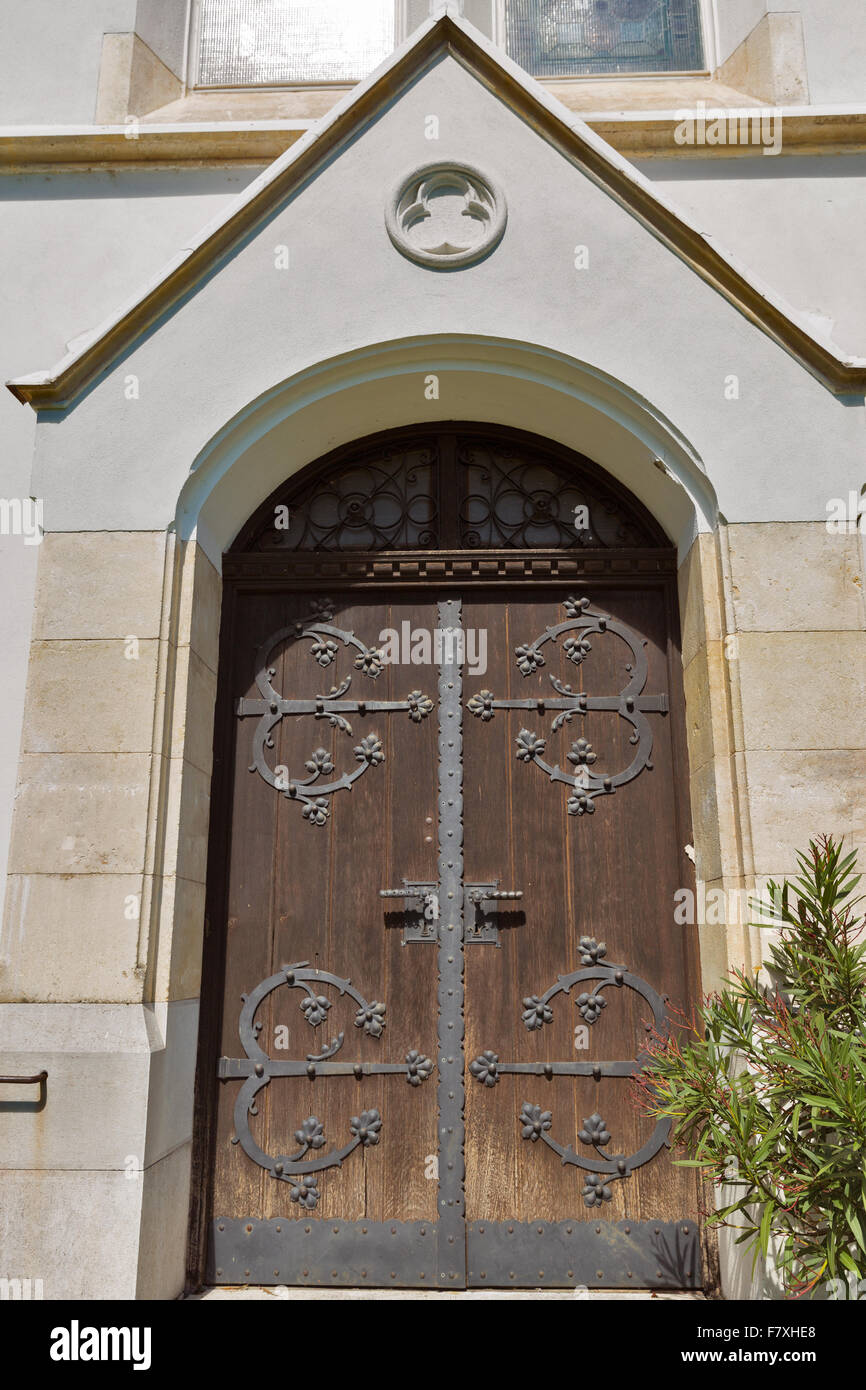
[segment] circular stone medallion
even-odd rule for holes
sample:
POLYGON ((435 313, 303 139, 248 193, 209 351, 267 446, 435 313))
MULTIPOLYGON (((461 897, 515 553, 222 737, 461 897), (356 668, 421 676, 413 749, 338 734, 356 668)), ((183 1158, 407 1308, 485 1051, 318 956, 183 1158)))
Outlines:
POLYGON ((492 179, 465 163, 442 161, 416 170, 401 180, 393 190, 386 206, 386 225, 391 240, 402 254, 421 265, 437 268, 463 267, 477 261, 497 245, 504 232, 507 214, 504 193, 492 179))

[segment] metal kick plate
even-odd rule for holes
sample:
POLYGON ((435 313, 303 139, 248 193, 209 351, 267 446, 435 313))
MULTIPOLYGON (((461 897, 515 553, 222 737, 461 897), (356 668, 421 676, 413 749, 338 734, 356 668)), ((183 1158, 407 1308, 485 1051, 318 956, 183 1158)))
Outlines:
MULTIPOLYGON (((575 1220, 558 1222, 477 1222, 467 1225, 468 1286, 478 1288, 601 1288, 700 1289, 702 1285, 701 1253, 698 1229, 694 1222, 600 1222, 575 1220)), ((218 1219, 213 1222, 207 1282, 216 1285, 276 1285, 320 1287, 449 1287, 447 1274, 436 1270, 438 1222, 345 1222, 338 1219, 218 1219)), ((462 1286, 456 1273, 452 1287, 462 1286)))
POLYGON ((468 1286, 537 1288, 548 1287, 699 1289, 702 1285, 701 1254, 698 1228, 692 1220, 679 1223, 586 1221, 478 1223, 468 1224, 468 1286))
POLYGON ((337 1219, 216 1219, 212 1225, 207 1283, 221 1285, 275 1285, 322 1287, 436 1287, 447 1281, 436 1278, 437 1222, 347 1222, 337 1219))

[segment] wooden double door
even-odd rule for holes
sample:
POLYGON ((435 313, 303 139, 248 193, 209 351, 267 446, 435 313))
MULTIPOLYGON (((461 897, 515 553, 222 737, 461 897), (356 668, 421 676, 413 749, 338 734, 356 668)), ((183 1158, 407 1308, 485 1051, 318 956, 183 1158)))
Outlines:
POLYGON ((220 992, 211 1053, 205 1051, 198 1112, 208 1131, 202 1180, 207 1282, 334 1287, 697 1287, 702 1283, 697 1177, 670 1161, 666 1128, 638 1112, 631 1083, 649 1033, 689 1006, 699 989, 693 932, 674 922, 674 892, 690 880, 679 657, 669 579, 440 585, 434 579, 401 589, 240 586, 223 637, 223 837, 211 851, 211 987, 220 992))

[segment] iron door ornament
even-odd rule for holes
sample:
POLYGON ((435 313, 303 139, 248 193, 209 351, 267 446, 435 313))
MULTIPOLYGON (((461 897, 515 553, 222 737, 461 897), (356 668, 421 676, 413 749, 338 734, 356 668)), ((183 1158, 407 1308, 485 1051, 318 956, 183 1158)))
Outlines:
POLYGON ((297 1153, 273 1157, 265 1153, 252 1136, 248 1116, 257 1114, 256 1097, 275 1078, 303 1077, 313 1081, 319 1076, 351 1076, 358 1080, 371 1075, 404 1075, 410 1087, 420 1086, 432 1073, 435 1063, 414 1048, 407 1053, 404 1064, 334 1061, 344 1046, 345 1034, 341 1031, 325 1049, 301 1059, 275 1061, 260 1046, 259 1037, 263 1024, 256 1020, 256 1012, 270 994, 284 986, 304 992, 300 1007, 308 1024, 315 1029, 324 1022, 332 1005, 330 997, 316 992, 324 987, 335 987, 341 996, 349 996, 357 1007, 353 1026, 372 1038, 380 1038, 386 1025, 386 1005, 378 1001, 367 1001, 349 981, 326 971, 309 968, 309 962, 288 965, 259 984, 244 1000, 238 1027, 245 1058, 220 1058, 219 1076, 222 1081, 245 1078, 234 1106, 235 1143, 239 1144, 248 1157, 276 1180, 291 1184, 291 1200, 312 1211, 319 1203, 318 1174, 331 1167, 339 1167, 356 1148, 378 1145, 384 1119, 377 1109, 363 1110, 350 1120, 351 1137, 343 1147, 318 1153, 327 1144, 323 1125, 315 1115, 308 1116, 295 1133, 297 1153))
MULTIPOLYGON (((590 1153, 579 1152, 570 1144, 563 1144, 552 1137, 553 1114, 531 1100, 523 1102, 518 1119, 523 1139, 533 1146, 539 1140, 557 1155, 563 1165, 570 1165, 587 1173, 581 1195, 585 1206, 591 1208, 612 1200, 611 1182, 629 1178, 633 1172, 656 1156, 667 1142, 672 1124, 671 1118, 659 1119, 649 1139, 635 1153, 610 1155, 606 1151, 613 1138, 599 1112, 585 1118, 577 1139, 590 1153)), ((607 945, 585 936, 580 941, 582 968, 561 976, 541 995, 524 996, 522 1020, 529 1032, 540 1031, 553 1021, 552 1001, 559 993, 568 997, 576 985, 592 985, 591 990, 583 989, 573 1000, 582 1019, 590 1028, 598 1022, 608 1002, 603 990, 612 986, 615 990, 630 989, 644 999, 651 1009, 652 1021, 644 1026, 658 1038, 667 1037, 669 1022, 665 1000, 648 983, 623 966, 603 963, 607 945)), ((647 1064, 645 1053, 629 1060, 565 1062, 502 1062, 496 1052, 487 1049, 470 1063, 469 1072, 480 1084, 490 1088, 505 1074, 532 1075, 550 1080, 554 1076, 591 1077, 597 1082, 603 1077, 632 1078, 647 1064)))
POLYGON ((273 687, 276 669, 270 662, 276 650, 287 640, 311 639, 310 655, 323 670, 333 663, 341 647, 354 653, 354 670, 369 679, 376 680, 384 668, 380 650, 366 645, 354 632, 332 625, 333 604, 328 598, 313 602, 309 616, 271 634, 263 641, 256 658, 256 682, 261 698, 241 698, 237 705, 238 718, 260 717, 253 739, 253 758, 248 771, 259 774, 267 784, 303 806, 302 816, 313 827, 325 826, 330 818, 330 798, 339 790, 349 790, 360 776, 384 762, 385 754, 379 734, 370 732, 352 749, 357 767, 332 779, 335 767, 328 749, 314 748, 305 764, 306 776, 293 776, 288 770, 280 775, 267 761, 266 750, 274 748, 273 729, 286 717, 313 716, 351 737, 352 727, 346 714, 406 712, 414 723, 421 723, 434 709, 432 700, 420 690, 411 691, 403 701, 368 700, 362 696, 347 699, 353 680, 351 673, 326 693, 306 699, 286 699, 273 687))
POLYGON ((583 719, 592 711, 614 712, 633 727, 629 742, 637 748, 627 768, 611 773, 593 770, 598 757, 591 743, 583 736, 573 741, 567 759, 572 771, 550 764, 543 756, 548 740, 524 727, 517 736, 516 757, 525 764, 535 764, 553 783, 563 784, 571 790, 565 807, 569 816, 593 814, 597 797, 609 795, 638 776, 645 769, 652 771, 653 732, 647 713, 668 714, 668 694, 648 695, 644 693, 648 675, 646 643, 634 630, 591 605, 587 597, 564 599, 565 619, 548 627, 537 637, 515 648, 515 661, 523 677, 529 676, 546 664, 543 646, 562 640, 562 650, 569 661, 579 668, 592 654, 591 636, 609 634, 620 637, 630 649, 632 659, 625 668, 628 678, 622 690, 611 695, 577 693, 550 673, 549 679, 555 694, 549 698, 499 699, 490 690, 482 690, 468 700, 468 711, 485 722, 492 720, 496 710, 526 710, 542 716, 556 712, 549 732, 553 735, 576 717, 583 719))

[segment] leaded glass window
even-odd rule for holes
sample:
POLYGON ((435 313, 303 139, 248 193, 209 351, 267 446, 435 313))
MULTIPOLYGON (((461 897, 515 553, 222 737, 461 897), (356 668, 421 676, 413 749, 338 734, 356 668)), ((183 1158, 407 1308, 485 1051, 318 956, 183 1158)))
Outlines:
MULTIPOLYGON (((386 58, 427 11, 427 4, 402 0, 196 0, 193 38, 194 82, 199 87, 261 86, 359 81, 386 58)), ((550 78, 600 74, 700 71, 704 65, 699 0, 490 0, 489 20, 508 54, 535 77, 550 78)))
POLYGON ((504 44, 510 56, 534 76, 547 78, 599 74, 643 72, 690 71, 703 69, 704 61, 698 0, 504 0, 504 44))
POLYGON ((198 61, 197 86, 231 86, 358 81, 378 66, 401 39, 396 28, 397 0, 199 0, 197 39, 198 61))

